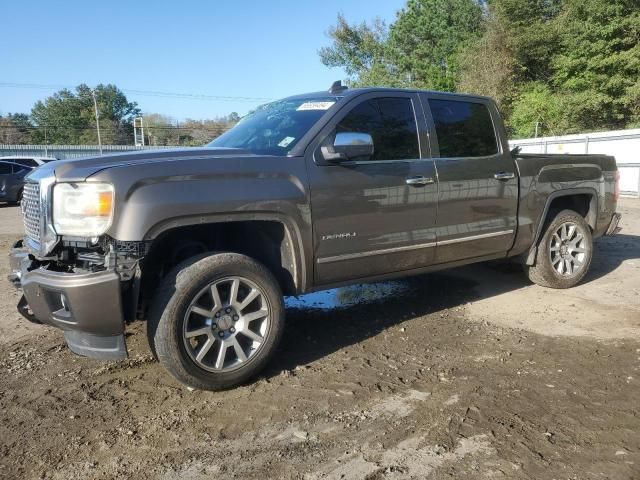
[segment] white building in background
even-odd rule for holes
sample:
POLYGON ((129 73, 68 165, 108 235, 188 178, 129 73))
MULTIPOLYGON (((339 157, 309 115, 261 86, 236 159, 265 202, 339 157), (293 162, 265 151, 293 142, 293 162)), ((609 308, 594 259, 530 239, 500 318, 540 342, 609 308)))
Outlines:
POLYGON ((534 153, 605 154, 615 156, 621 176, 620 187, 623 195, 634 196, 640 198, 640 129, 625 130, 551 137, 545 137, 534 139, 523 139, 509 141, 511 147, 520 146, 523 153, 534 153))

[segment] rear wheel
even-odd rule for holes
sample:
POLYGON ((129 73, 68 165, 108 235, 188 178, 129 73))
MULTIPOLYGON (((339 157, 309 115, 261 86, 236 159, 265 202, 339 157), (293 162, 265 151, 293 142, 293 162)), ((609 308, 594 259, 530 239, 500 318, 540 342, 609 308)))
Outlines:
POLYGON ((563 210, 556 214, 546 226, 544 233, 539 243, 534 266, 526 266, 526 271, 530 280, 542 286, 560 289, 573 287, 581 281, 587 273, 591 263, 593 251, 593 242, 590 228, 582 216, 571 210, 563 210))
POLYGON ((154 302, 149 320, 149 337, 160 362, 180 381, 195 388, 213 390, 229 388, 245 382, 259 373, 271 358, 276 349, 282 334, 284 321, 284 310, 282 294, 276 280, 266 268, 251 258, 235 253, 222 253, 204 257, 195 257, 184 262, 165 278, 154 302))

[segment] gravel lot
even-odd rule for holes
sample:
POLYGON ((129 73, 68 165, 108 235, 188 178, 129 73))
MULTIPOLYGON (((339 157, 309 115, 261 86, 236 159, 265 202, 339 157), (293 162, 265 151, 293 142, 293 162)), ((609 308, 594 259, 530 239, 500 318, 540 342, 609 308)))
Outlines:
MULTIPOLYGON (((70 479, 103 478, 172 479, 246 478, 359 479, 487 478, 566 479, 640 479, 640 201, 625 199, 620 204, 623 231, 618 236, 598 240, 592 270, 583 284, 567 291, 548 290, 528 283, 519 268, 506 262, 480 265, 398 281, 351 287, 288 300, 287 326, 281 353, 260 379, 249 385, 222 393, 191 391, 175 382, 150 356, 142 321, 129 328, 130 359, 106 364, 72 355, 58 330, 26 323, 14 310, 19 296, 5 280, 0 286, 0 477, 70 479)), ((0 206, 0 251, 6 253, 12 241, 20 236, 19 208, 0 206)), ((8 263, 5 253, 0 256, 0 277, 7 277, 8 263)))

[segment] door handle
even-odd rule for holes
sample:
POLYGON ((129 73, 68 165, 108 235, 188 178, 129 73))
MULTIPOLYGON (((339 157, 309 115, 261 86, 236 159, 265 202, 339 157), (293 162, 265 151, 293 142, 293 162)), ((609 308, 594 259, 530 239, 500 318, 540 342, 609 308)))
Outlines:
POLYGON ((506 172, 502 171, 494 174, 494 178, 498 180, 509 180, 515 178, 515 174, 512 172, 506 172))
POLYGON ((422 186, 435 183, 435 181, 432 177, 416 176, 415 177, 411 177, 407 178, 406 179, 405 181, 407 185, 416 186, 422 186))

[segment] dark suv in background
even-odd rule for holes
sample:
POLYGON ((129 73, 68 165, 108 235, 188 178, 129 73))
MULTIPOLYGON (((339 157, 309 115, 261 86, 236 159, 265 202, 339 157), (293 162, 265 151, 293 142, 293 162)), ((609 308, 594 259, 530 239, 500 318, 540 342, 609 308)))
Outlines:
POLYGON ((22 197, 24 182, 24 177, 33 170, 34 167, 25 165, 11 161, 4 161, 0 160, 0 202, 6 202, 10 204, 16 204, 20 202, 22 197))

